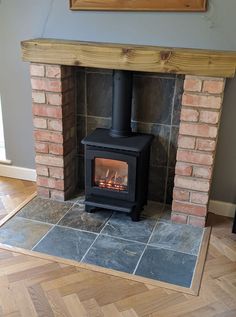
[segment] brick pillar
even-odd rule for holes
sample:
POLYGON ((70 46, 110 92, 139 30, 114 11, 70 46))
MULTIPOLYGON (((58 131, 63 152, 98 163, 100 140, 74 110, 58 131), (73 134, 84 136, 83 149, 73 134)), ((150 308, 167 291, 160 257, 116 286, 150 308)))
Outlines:
POLYGON ((177 160, 175 172, 175 182, 173 195, 172 214, 171 218, 174 222, 191 224, 195 226, 205 227, 209 198, 209 194, 212 177, 213 167, 219 124, 223 95, 225 84, 225 79, 221 78, 209 78, 193 76, 186 76, 184 86, 184 92, 182 100, 181 118, 178 142, 177 160))
POLYGON ((76 184, 75 177, 75 134, 76 128, 75 113, 75 100, 73 67, 56 65, 30 64, 33 106, 33 114, 36 160, 37 183, 38 195, 48 198, 63 200, 67 199, 74 190, 76 184))

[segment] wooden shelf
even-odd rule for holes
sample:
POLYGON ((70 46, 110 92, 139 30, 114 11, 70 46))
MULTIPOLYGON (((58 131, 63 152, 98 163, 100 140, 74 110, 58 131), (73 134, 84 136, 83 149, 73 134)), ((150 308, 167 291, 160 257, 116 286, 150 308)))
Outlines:
POLYGON ((118 69, 138 71, 183 74, 204 76, 223 77, 234 77, 236 68, 236 52, 192 49, 176 48, 168 48, 153 46, 141 46, 125 44, 117 44, 73 41, 52 39, 34 39, 21 42, 23 60, 36 63, 55 64, 112 69, 118 69))

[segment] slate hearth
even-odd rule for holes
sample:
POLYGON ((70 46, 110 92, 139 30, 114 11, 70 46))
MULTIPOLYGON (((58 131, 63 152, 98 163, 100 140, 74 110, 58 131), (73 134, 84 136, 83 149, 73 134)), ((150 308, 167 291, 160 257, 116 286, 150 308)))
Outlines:
POLYGON ((170 219, 170 208, 158 203, 150 201, 148 207, 144 211, 140 222, 132 222, 128 215, 109 211, 102 211, 92 214, 84 212, 83 196, 68 202, 58 202, 36 197, 24 207, 10 220, 0 228, 0 242, 7 245, 19 247, 52 255, 74 260, 99 266, 178 285, 190 288, 203 233, 203 229, 191 226, 171 223, 170 219))

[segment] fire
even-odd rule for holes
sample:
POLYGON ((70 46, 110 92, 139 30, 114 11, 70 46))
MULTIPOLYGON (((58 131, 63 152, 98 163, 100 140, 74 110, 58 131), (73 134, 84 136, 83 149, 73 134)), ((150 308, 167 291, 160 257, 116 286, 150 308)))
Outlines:
POLYGON ((128 187, 126 184, 127 184, 127 175, 122 176, 121 174, 120 176, 116 170, 115 173, 110 172, 110 169, 107 169, 105 176, 105 177, 100 176, 96 177, 95 184, 97 186, 100 188, 103 188, 111 190, 120 191, 127 191, 128 187))

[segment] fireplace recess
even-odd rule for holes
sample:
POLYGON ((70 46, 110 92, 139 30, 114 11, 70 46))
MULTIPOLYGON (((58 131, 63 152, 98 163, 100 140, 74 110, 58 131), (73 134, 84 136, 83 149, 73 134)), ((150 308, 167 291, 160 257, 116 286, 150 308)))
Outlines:
POLYGON ((130 213, 132 220, 139 221, 141 211, 147 203, 149 166, 150 156, 150 148, 153 136, 149 134, 132 133, 131 128, 132 81, 132 72, 115 70, 113 74, 113 94, 112 117, 112 126, 110 130, 98 128, 81 141, 85 146, 85 200, 86 210, 89 212, 95 211, 96 208, 109 209, 130 213))

